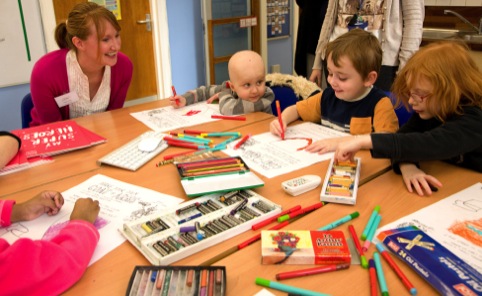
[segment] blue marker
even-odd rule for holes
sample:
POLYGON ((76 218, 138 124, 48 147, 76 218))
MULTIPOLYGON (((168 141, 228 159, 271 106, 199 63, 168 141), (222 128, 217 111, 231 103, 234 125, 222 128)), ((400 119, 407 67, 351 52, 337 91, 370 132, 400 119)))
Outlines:
POLYGON ((329 294, 325 294, 312 291, 304 289, 279 283, 275 281, 272 281, 258 277, 255 281, 256 284, 262 286, 272 288, 281 291, 298 295, 305 296, 326 296, 329 294))
POLYGON ((375 206, 374 210, 371 215, 363 232, 361 236, 362 241, 363 240, 366 240, 367 237, 372 224, 374 220, 378 214, 380 209, 380 206, 376 205, 378 206, 375 206))
POLYGON ((376 231, 380 223, 381 219, 381 215, 378 214, 375 219, 371 226, 371 227, 365 242, 362 248, 363 252, 366 252, 368 249, 372 241, 376 231))
POLYGON ((322 227, 317 230, 322 231, 330 230, 336 227, 353 219, 359 216, 359 212, 357 211, 342 218, 340 219, 322 227))
POLYGON ((378 252, 374 252, 373 257, 375 264, 378 281, 380 288, 380 289, 382 292, 382 296, 388 296, 389 294, 388 289, 383 271, 381 261, 380 256, 378 252))

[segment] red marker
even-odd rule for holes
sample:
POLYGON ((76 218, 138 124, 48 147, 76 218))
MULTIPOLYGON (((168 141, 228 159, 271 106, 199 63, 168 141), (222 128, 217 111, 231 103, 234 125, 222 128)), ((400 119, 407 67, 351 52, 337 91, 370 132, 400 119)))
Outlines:
POLYGON ((369 259, 369 269, 370 287, 370 295, 372 296, 376 296, 378 295, 378 291, 377 276, 376 271, 375 264, 373 259, 369 259))
MULTIPOLYGON (((171 88, 172 90, 173 96, 174 98, 177 94, 174 86, 172 86, 171 88)), ((178 106, 180 105, 180 101, 177 97, 175 100, 176 105, 178 106)))
POLYGON ((247 136, 246 134, 243 138, 242 137, 240 141, 238 141, 234 147, 234 150, 238 149, 249 139, 251 135, 249 133, 247 136))
POLYGON ((357 251, 360 257, 361 264, 363 268, 368 268, 368 263, 364 254, 361 244, 359 240, 356 232, 353 226, 354 225, 349 225, 348 228, 349 231, 353 240, 357 251))
POLYGON ((322 273, 339 270, 348 269, 350 266, 349 262, 344 264, 337 264, 329 265, 318 267, 306 269, 280 273, 276 274, 276 278, 277 280, 281 280, 311 275, 322 273))
MULTIPOLYGON (((258 234, 254 236, 242 243, 238 245, 238 250, 243 248, 254 242, 255 242, 261 238, 261 233, 258 234)), ((283 222, 278 224, 267 230, 278 230, 289 224, 289 221, 285 221, 283 222)))
POLYGON ((325 204, 322 202, 320 202, 310 206, 296 211, 285 215, 284 216, 280 216, 277 220, 278 222, 282 222, 289 219, 296 217, 296 216, 304 214, 310 212, 319 208, 323 206, 325 204))
POLYGON ((246 117, 242 116, 235 116, 219 115, 211 115, 211 118, 216 119, 221 119, 234 120, 245 121, 246 119, 246 117))
POLYGON ((278 116, 279 123, 282 130, 281 135, 282 140, 284 140, 284 128, 281 114, 281 110, 279 100, 276 100, 276 105, 278 116))
POLYGON ((417 290, 416 289, 413 285, 408 279, 402 271, 396 264, 395 262, 390 256, 388 252, 381 243, 377 243, 376 246, 378 250, 382 256, 388 262, 390 266, 395 272, 405 286, 409 291, 411 295, 415 295, 417 294, 417 290))
POLYGON ((252 230, 256 230, 265 226, 275 221, 277 221, 278 218, 285 215, 296 211, 301 209, 301 207, 302 206, 298 205, 294 207, 284 211, 275 216, 262 221, 258 223, 252 225, 252 230))

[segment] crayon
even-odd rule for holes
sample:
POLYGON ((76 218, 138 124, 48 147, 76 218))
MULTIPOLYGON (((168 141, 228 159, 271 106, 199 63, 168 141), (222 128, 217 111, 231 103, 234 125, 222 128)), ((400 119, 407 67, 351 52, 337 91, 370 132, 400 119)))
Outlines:
POLYGON ((182 224, 189 221, 199 217, 202 216, 202 213, 197 213, 193 215, 178 221, 178 224, 182 224))
POLYGON ((236 143, 233 149, 236 150, 240 148, 250 137, 252 135, 248 134, 247 134, 236 143))

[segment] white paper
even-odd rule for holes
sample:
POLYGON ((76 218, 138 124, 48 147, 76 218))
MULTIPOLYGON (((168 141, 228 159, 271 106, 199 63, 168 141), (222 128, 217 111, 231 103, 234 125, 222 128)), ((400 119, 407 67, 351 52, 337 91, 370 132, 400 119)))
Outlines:
POLYGON ((54 216, 44 215, 32 221, 15 223, 8 227, 0 229, 0 237, 4 238, 11 244, 19 238, 28 238, 36 240, 52 238, 68 221, 76 200, 82 197, 88 197, 99 201, 101 211, 95 224, 100 234, 100 239, 89 265, 93 263, 124 242, 125 238, 120 233, 118 229, 122 228, 125 222, 133 221, 180 203, 184 200, 141 187, 126 183, 98 174, 62 193, 65 202, 60 212, 54 216))
POLYGON ((291 172, 324 160, 331 159, 335 153, 327 153, 323 154, 313 153, 298 149, 304 147, 309 143, 304 139, 288 139, 291 138, 310 138, 314 142, 318 140, 345 136, 349 135, 311 122, 305 122, 300 124, 288 127, 285 132, 285 138, 284 142, 280 137, 274 135, 270 132, 257 135, 250 138, 237 150, 233 149, 237 142, 230 143, 227 149, 222 151, 231 156, 240 156, 249 168, 269 178, 274 177, 291 172))
POLYGON ((153 130, 163 132, 169 131, 185 127, 204 123, 218 120, 220 119, 212 119, 210 115, 220 115, 218 104, 208 104, 205 102, 201 102, 176 109, 171 106, 155 109, 133 113, 130 115, 140 121, 153 130))
POLYGON ((378 233, 385 230, 404 227, 414 225, 426 233, 479 272, 482 273, 482 183, 479 182, 453 195, 409 215, 404 217, 377 230, 376 237, 378 233))

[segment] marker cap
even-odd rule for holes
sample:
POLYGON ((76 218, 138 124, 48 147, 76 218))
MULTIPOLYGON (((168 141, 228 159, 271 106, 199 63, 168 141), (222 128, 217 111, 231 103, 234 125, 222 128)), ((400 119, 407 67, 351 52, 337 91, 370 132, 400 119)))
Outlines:
POLYGON ((270 285, 270 281, 266 279, 260 278, 256 278, 255 281, 255 283, 262 286, 269 287, 270 285))

